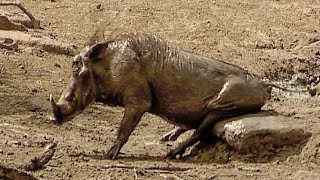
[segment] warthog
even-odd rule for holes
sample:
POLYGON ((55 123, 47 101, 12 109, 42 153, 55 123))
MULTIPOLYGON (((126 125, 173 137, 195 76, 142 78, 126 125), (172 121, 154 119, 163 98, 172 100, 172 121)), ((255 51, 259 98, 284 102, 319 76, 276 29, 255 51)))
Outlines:
POLYGON ((270 96, 270 88, 260 81, 254 78, 242 68, 220 61, 197 55, 191 53, 169 44, 168 42, 156 36, 139 33, 121 34, 112 40, 95 44, 86 48, 73 59, 72 66, 73 74, 69 83, 57 103, 50 97, 53 113, 52 120, 61 123, 70 120, 94 102, 102 102, 109 105, 117 105, 125 108, 124 115, 121 121, 116 140, 106 155, 107 158, 113 159, 117 158, 121 148, 127 141, 130 135, 137 125, 144 113, 148 112, 159 116, 171 123, 180 127, 183 131, 187 129, 196 129, 190 138, 168 153, 167 157, 174 158, 178 155, 183 155, 186 149, 200 140, 205 134, 210 133, 213 124, 222 119, 229 117, 260 110, 270 96))

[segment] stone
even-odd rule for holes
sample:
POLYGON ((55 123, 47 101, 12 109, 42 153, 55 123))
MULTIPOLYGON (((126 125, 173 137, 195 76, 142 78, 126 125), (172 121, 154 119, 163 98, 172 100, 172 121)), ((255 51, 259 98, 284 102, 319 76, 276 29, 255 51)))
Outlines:
POLYGON ((304 130, 300 128, 294 128, 284 122, 288 122, 287 117, 270 113, 270 112, 263 111, 258 113, 252 114, 248 114, 224 120, 219 122, 214 126, 213 131, 214 134, 222 139, 230 146, 239 152, 250 153, 255 153, 264 151, 270 149, 274 149, 275 147, 279 147, 304 143, 311 137, 311 133, 304 130))

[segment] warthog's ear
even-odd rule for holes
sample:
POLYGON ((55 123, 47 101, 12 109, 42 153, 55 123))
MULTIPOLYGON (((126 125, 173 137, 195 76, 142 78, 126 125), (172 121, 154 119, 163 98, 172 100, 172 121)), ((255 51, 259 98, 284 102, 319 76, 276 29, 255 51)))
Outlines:
POLYGON ((89 50, 87 54, 87 56, 92 62, 96 62, 97 61, 103 57, 104 54, 105 56, 105 52, 108 46, 108 42, 104 42, 102 43, 98 43, 92 46, 89 50))

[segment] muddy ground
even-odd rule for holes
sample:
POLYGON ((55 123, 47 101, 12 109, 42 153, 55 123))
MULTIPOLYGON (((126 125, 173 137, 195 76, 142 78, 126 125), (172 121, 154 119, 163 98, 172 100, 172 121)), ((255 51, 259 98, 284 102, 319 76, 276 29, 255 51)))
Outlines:
MULTIPOLYGON (((99 104, 94 104, 72 121, 60 126, 54 125, 47 120, 50 110, 48 98, 50 93, 59 94, 68 81, 71 70, 71 57, 49 53, 35 47, 19 46, 19 51, 0 50, 0 163, 13 166, 26 162, 43 151, 44 147, 53 140, 58 142, 57 152, 52 160, 42 169, 33 173, 35 177, 47 179, 198 179, 320 179, 320 116, 319 97, 311 97, 306 93, 289 93, 276 90, 271 100, 263 108, 267 110, 273 110, 290 118, 293 126, 299 127, 311 132, 312 136, 307 144, 294 154, 277 155, 277 150, 272 158, 240 158, 224 155, 204 161, 193 158, 186 158, 179 160, 167 160, 163 157, 189 134, 179 138, 176 142, 164 143, 157 142, 163 134, 174 127, 157 117, 146 114, 123 148, 119 159, 114 161, 87 157, 82 155, 98 151, 108 150, 115 138, 116 131, 123 113, 123 108, 113 108, 99 104), (185 171, 145 170, 137 167, 157 167, 155 166, 191 168, 185 171), (108 165, 119 165, 138 166, 134 169, 116 168, 107 168, 108 165)), ((74 44, 80 49, 84 47, 96 29, 103 26, 106 35, 126 31, 141 31, 156 34, 187 50, 235 64, 244 68, 261 79, 268 78, 274 81, 282 81, 300 84, 300 89, 317 82, 317 78, 320 74, 320 0, 237 0, 233 1, 181 0, 177 1, 139 0, 132 1, 126 0, 20 0, 41 22, 42 30, 29 30, 28 34, 37 37, 49 37, 56 40, 74 44), (300 81, 294 81, 294 77, 298 74, 306 76, 300 81)))

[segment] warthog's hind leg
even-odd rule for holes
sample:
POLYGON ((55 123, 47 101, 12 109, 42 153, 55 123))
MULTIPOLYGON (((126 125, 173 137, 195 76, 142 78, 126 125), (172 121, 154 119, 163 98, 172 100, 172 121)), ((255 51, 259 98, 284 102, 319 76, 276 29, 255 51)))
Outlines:
POLYGON ((179 127, 174 127, 176 128, 171 131, 165 134, 161 137, 160 141, 173 141, 177 140, 178 137, 189 129, 185 128, 179 127))
POLYGON ((199 126, 191 136, 190 138, 183 142, 175 149, 169 152, 166 157, 169 158, 176 158, 177 154, 178 155, 182 156, 186 149, 193 145, 199 141, 202 135, 205 135, 209 131, 211 130, 214 123, 221 119, 220 113, 219 113, 216 111, 210 111, 206 116, 202 122, 199 126))

